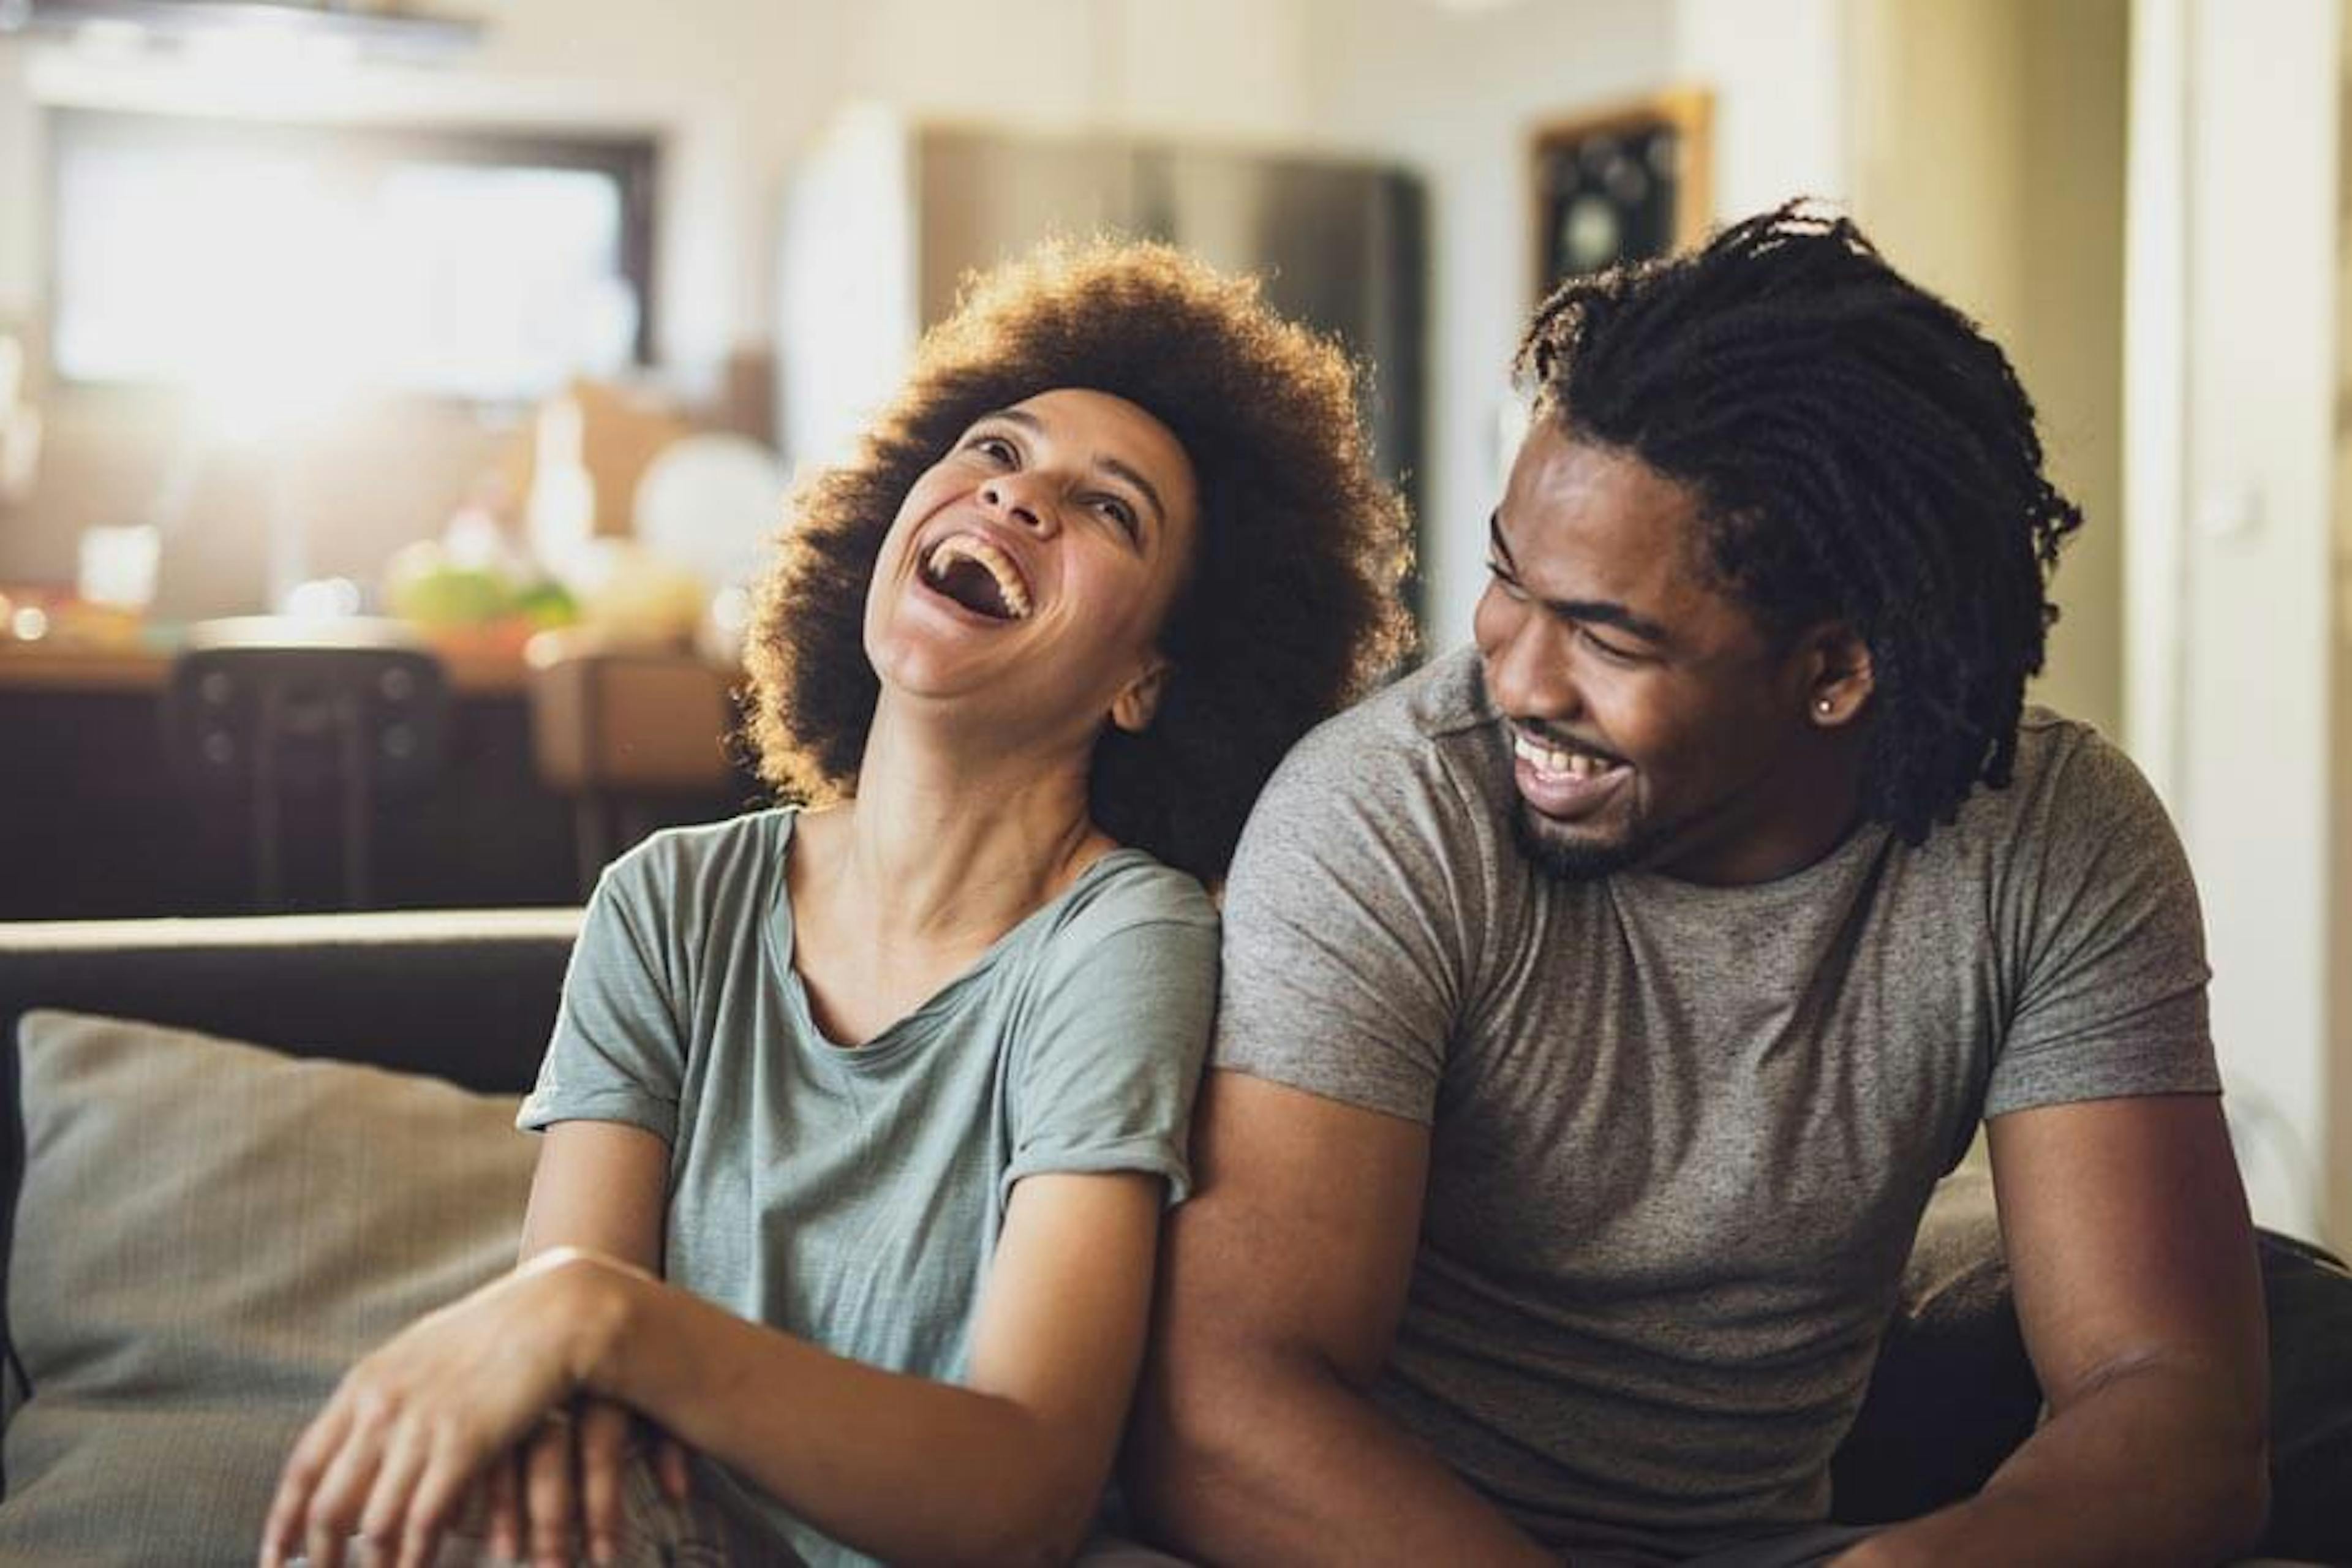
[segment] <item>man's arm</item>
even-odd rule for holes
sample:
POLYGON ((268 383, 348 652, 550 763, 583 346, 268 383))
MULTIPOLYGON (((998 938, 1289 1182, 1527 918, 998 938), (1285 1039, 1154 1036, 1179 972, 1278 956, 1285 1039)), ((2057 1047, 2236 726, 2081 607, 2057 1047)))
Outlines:
POLYGON ((2217 1099, 2200 1094, 2094 1100, 2015 1111, 1988 1123, 1996 1195, 2023 1335, 2051 1409, 2050 1417, 1972 1500, 1882 1535, 1850 1555, 1851 1563, 2214 1563, 2251 1547, 2267 1509, 2267 1355, 2259 1271, 2245 1202, 2217 1099))
POLYGON ((1365 1395, 1385 1363, 1407 1292, 1419 1234, 1429 1142, 1426 1127, 1235 1072, 1211 1073, 1195 1116, 1196 1194, 1171 1220, 1154 1337, 1127 1459, 1128 1495, 1157 1532, 1181 1550, 1218 1562, 1545 1563, 1552 1560, 1450 1469, 1378 1412, 1365 1395))

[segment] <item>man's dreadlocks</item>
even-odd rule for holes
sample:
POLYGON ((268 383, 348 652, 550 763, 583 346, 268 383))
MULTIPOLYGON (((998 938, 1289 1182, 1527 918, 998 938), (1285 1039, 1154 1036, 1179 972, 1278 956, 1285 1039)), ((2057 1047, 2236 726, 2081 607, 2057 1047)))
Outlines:
POLYGON ((2009 783, 2025 679, 2041 669, 2054 610, 2045 596, 2046 577, 2082 513, 2045 479, 2032 406, 2004 354, 1957 310, 1896 274, 1851 221, 1790 204, 1728 227, 1695 253, 1565 283, 1543 304, 1522 342, 1516 364, 1547 416, 1573 436, 1629 452, 1698 497, 1712 569, 1777 637, 1829 619, 1845 622, 1872 650, 1875 709, 1863 784, 1864 810, 1917 843, 1978 784, 2009 783))

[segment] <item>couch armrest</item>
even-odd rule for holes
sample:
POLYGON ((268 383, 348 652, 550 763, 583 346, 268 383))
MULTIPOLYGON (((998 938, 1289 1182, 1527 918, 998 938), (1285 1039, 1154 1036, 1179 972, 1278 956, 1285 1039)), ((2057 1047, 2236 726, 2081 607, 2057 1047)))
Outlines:
MULTIPOLYGON (((1922 1514, 1975 1492, 2032 1429, 2040 1417, 2041 1396, 2017 1321, 1990 1181, 1980 1171, 1948 1179, 1930 1202, 1906 1268, 1899 1304, 1857 1419, 1833 1461, 1833 1513, 1845 1523, 1879 1523, 1922 1514)), ((2342 1501, 2352 1483, 2352 1273, 2326 1250, 2272 1232, 2257 1231, 2271 1349, 2272 1512, 2259 1549, 2264 1559, 2352 1563, 2352 1513, 2342 1501)))

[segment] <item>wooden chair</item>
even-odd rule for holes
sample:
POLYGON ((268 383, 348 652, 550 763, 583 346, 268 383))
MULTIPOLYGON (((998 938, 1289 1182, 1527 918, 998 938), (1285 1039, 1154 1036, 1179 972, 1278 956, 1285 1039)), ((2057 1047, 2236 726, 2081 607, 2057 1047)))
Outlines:
POLYGON ((176 771, 204 792, 240 802, 249 824, 255 908, 268 912, 289 907, 288 833, 289 804, 305 797, 331 797, 335 802, 342 909, 368 909, 373 899, 373 842, 380 800, 430 786, 441 772, 447 713, 447 686, 440 661, 395 622, 353 618, 312 622, 270 617, 240 617, 197 624, 173 664, 164 697, 165 749, 176 771))
POLYGON ((549 634, 534 640, 529 651, 532 743, 541 782, 573 799, 579 887, 586 898, 604 865, 663 821, 725 812, 744 789, 730 752, 734 710, 727 675, 689 653, 601 646, 577 637, 549 634))

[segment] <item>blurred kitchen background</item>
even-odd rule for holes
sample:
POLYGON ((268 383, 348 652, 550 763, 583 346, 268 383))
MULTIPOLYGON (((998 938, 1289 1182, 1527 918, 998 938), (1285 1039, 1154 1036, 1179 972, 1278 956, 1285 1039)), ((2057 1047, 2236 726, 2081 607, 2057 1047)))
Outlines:
POLYGON ((1558 273, 1654 249, 1801 192, 1843 203, 1902 268, 1947 293, 2010 347, 2042 411, 2054 468, 2090 514, 2058 580, 2065 615, 2040 696, 2123 740, 2177 814, 2205 893, 2233 1121, 2262 1218, 2288 1230, 2352 1237, 2352 583, 2347 573, 2345 26, 2340 0, 446 0, 306 5, 200 0, 0 0, 0 919, 571 901, 609 856, 654 825, 719 816, 760 798, 722 743, 741 602, 791 477, 853 432, 963 272, 1056 229, 1154 233, 1265 277, 1277 302, 1343 338, 1366 363, 1378 448, 1421 517, 1419 604, 1431 647, 1466 638, 1490 508, 1517 421, 1504 368, 1527 310, 1558 273))

